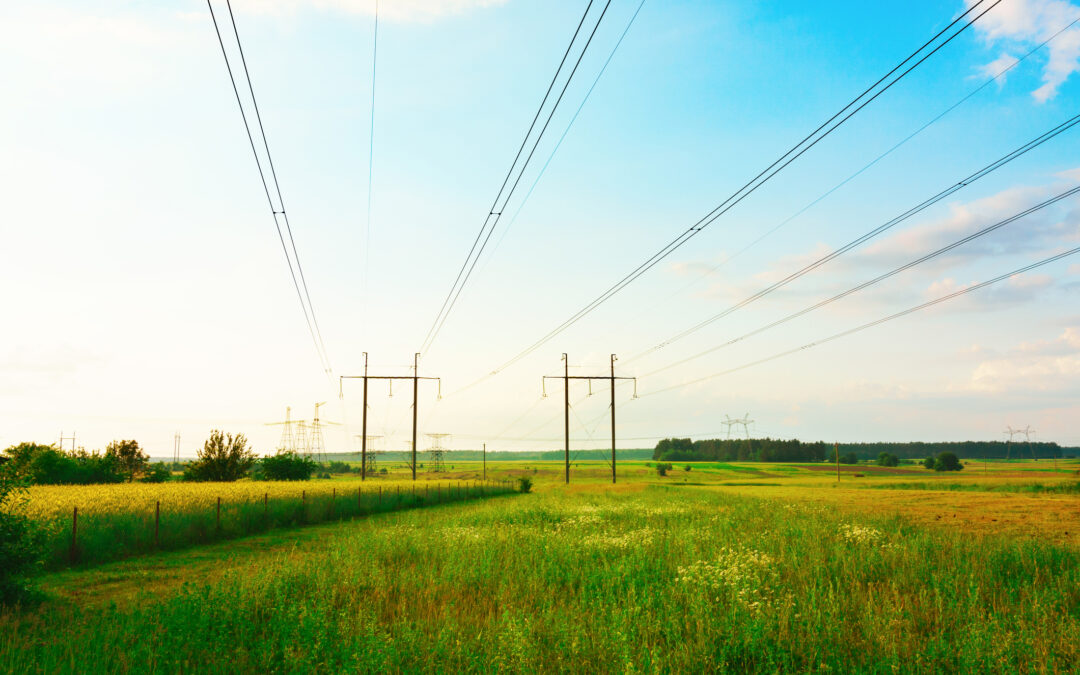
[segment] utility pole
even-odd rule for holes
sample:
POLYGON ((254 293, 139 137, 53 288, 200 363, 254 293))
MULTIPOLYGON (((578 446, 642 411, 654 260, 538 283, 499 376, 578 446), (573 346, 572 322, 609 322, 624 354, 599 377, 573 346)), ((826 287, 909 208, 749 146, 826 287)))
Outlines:
POLYGON ((345 375, 339 376, 339 397, 343 398, 343 379, 362 379, 364 383, 363 392, 363 398, 362 433, 363 437, 362 446, 362 481, 366 476, 367 408, 367 384, 369 380, 385 380, 389 381, 391 389, 393 380, 411 380, 413 384, 412 443, 411 447, 412 467, 412 479, 416 481, 416 448, 418 409, 418 386, 420 380, 435 380, 438 384, 438 396, 441 400, 441 377, 419 377, 418 372, 418 363, 419 353, 414 354, 413 376, 368 375, 368 354, 364 351, 365 367, 363 375, 345 375))
POLYGON ((174 465, 179 463, 180 434, 178 431, 174 435, 174 465))
POLYGON ((565 483, 569 483, 570 458, 569 447, 569 416, 570 412, 569 395, 569 380, 586 380, 591 384, 591 380, 610 380, 611 386, 611 417, 612 439, 612 482, 616 483, 616 438, 615 415, 615 380, 634 380, 635 389, 633 398, 637 398, 636 383, 636 377, 616 377, 614 369, 614 363, 617 359, 616 354, 611 355, 611 368, 610 375, 582 376, 569 376, 568 354, 564 353, 562 357, 564 364, 564 374, 560 376, 542 376, 542 397, 546 397, 546 379, 562 379, 564 383, 564 437, 565 459, 565 483))

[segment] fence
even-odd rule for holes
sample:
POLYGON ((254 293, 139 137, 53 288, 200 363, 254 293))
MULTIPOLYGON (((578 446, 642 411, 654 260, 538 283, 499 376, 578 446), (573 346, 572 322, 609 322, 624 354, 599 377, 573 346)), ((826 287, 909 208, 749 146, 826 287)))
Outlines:
POLYGON ((447 483, 423 483, 406 486, 358 486, 355 491, 333 489, 330 494, 309 495, 305 489, 299 497, 273 498, 265 491, 260 498, 232 500, 217 497, 214 506, 195 508, 188 505, 173 509, 159 500, 145 510, 114 511, 96 514, 72 508, 69 530, 60 519, 53 523, 50 554, 46 563, 53 568, 85 563, 102 562, 157 551, 173 550, 271 530, 367 516, 372 514, 481 498, 514 492, 512 481, 459 481, 447 483))

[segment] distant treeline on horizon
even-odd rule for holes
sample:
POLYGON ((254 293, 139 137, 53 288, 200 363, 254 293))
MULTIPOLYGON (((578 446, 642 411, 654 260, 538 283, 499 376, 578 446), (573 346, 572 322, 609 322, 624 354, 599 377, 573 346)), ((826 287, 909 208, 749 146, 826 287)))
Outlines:
MULTIPOLYGON (((668 438, 660 441, 652 453, 652 459, 668 461, 713 461, 818 462, 833 458, 833 444, 822 441, 812 442, 766 438, 760 439, 710 439, 694 441, 688 438, 668 438)), ((861 460, 877 459, 882 452, 891 453, 901 459, 923 459, 946 451, 955 453, 960 458, 1024 459, 1080 456, 1080 448, 1060 446, 1052 442, 1019 442, 1010 444, 1003 441, 966 441, 962 442, 891 442, 839 443, 840 456, 853 453, 861 460)))

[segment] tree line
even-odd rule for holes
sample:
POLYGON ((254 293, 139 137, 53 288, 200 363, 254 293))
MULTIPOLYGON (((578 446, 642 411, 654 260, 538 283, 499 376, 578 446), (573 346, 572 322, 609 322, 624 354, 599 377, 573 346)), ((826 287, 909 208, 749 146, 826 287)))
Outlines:
MULTIPOLYGON (((894 466, 901 460, 922 460, 928 457, 937 457, 945 453, 961 458, 979 459, 984 458, 1003 459, 1007 456, 1016 459, 1047 458, 1079 455, 1077 448, 1063 448, 1054 442, 1024 443, 1013 443, 1010 448, 1005 441, 966 441, 962 442, 895 442, 839 443, 840 462, 850 464, 865 460, 873 460, 884 466, 894 466)), ((811 442, 767 438, 757 439, 709 439, 694 441, 688 438, 666 438, 657 443, 651 459, 665 461, 749 461, 772 462, 816 462, 837 460, 833 445, 823 441, 811 442)))

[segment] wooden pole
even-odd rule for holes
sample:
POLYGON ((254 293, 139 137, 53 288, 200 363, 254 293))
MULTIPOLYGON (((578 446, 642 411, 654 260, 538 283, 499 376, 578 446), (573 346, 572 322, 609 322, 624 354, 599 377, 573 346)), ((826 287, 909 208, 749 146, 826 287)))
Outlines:
POLYGON ((569 394, 568 355, 563 352, 564 367, 564 436, 565 458, 565 483, 569 484, 570 470, 569 435, 569 394))
POLYGON ((160 500, 156 501, 155 514, 155 532, 154 536, 155 544, 155 548, 159 548, 159 533, 160 511, 160 500))
POLYGON ((221 500, 221 496, 217 497, 216 514, 216 528, 220 531, 220 522, 221 500))
POLYGON ((368 374, 368 353, 364 352, 363 402, 362 417, 362 459, 361 478, 363 482, 366 478, 366 456, 367 434, 367 410, 368 374))
POLYGON ((78 511, 77 506, 73 508, 73 513, 72 534, 69 554, 72 563, 76 562, 78 556, 77 545, 78 519, 78 511))
POLYGON ((612 454, 611 458, 612 468, 612 483, 616 484, 616 420, 615 415, 616 411, 615 398, 615 373, 614 364, 617 358, 615 354, 611 354, 611 432, 612 444, 611 448, 612 454))
POLYGON ((416 481, 416 476, 417 462, 416 457, 417 445, 417 424, 418 402, 418 363, 419 353, 414 353, 413 397, 412 420, 412 445, 411 449, 412 459, 412 480, 416 481))

